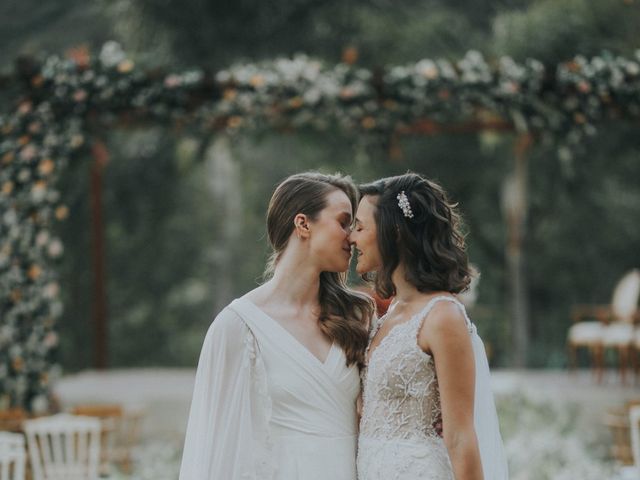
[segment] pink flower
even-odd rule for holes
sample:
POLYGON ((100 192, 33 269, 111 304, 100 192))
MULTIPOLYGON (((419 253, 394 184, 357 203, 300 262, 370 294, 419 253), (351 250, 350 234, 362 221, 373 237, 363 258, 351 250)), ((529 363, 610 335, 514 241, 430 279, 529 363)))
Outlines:
POLYGON ((180 85, 181 84, 181 80, 179 76, 174 74, 170 74, 172 75, 167 76, 164 81, 164 85, 168 88, 174 88, 180 85))

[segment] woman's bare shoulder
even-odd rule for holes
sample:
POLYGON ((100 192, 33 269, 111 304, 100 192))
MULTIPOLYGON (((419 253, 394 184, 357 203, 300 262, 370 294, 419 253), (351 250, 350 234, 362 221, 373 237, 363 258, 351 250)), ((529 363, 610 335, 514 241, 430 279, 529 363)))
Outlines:
POLYGON ((455 338, 461 338, 468 337, 468 333, 464 314, 458 305, 450 301, 438 301, 431 309, 428 314, 424 319, 421 327, 418 333, 418 342, 424 350, 431 350, 431 345, 444 339, 451 340, 455 338))

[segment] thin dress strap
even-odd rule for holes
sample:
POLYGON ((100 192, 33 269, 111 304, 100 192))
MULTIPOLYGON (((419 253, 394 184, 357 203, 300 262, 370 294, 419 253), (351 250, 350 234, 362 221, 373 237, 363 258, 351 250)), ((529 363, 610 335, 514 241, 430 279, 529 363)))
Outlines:
POLYGON ((441 295, 431 299, 422 310, 415 315, 414 320, 416 323, 416 336, 420 330, 425 320, 428 315, 437 302, 442 301, 448 301, 458 306, 463 314, 467 328, 470 333, 475 333, 475 327, 469 318, 463 304, 457 298, 441 295))

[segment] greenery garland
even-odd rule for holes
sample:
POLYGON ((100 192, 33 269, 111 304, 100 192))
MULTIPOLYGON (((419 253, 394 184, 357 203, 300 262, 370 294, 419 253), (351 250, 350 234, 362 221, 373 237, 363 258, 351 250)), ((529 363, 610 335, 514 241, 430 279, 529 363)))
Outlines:
POLYGON ((54 55, 22 67, 23 94, 10 111, 0 115, 0 369, 0 409, 16 405, 37 413, 50 409, 50 385, 58 370, 53 357, 58 343, 55 324, 63 310, 54 265, 63 253, 63 243, 52 234, 52 225, 68 216, 55 185, 68 163, 79 156, 91 141, 90 134, 96 118, 102 123, 125 119, 187 124, 199 129, 223 129, 232 133, 248 129, 347 129, 360 137, 387 136, 422 119, 443 123, 491 118, 506 121, 518 131, 533 131, 547 142, 556 142, 560 156, 567 160, 586 136, 595 135, 597 124, 612 119, 640 119, 640 49, 632 59, 607 54, 589 59, 580 56, 551 68, 531 59, 521 64, 505 56, 492 63, 473 50, 458 62, 425 59, 416 63, 374 71, 347 64, 328 65, 305 56, 234 65, 211 76, 201 69, 165 74, 141 71, 116 43, 109 41, 95 58, 79 49, 66 59, 54 55))

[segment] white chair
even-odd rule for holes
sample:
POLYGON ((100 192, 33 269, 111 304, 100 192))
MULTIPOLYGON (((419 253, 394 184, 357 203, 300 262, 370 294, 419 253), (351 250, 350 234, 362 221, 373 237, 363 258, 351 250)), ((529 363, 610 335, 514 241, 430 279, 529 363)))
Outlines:
POLYGON ((137 408, 125 408, 118 404, 82 404, 74 406, 70 411, 71 414, 89 416, 101 419, 101 462, 100 471, 101 475, 108 473, 113 465, 117 465, 123 474, 130 474, 132 467, 132 450, 137 445, 141 421, 144 415, 143 409, 137 408))
POLYGON ((581 348, 587 349, 591 365, 599 380, 602 374, 603 360, 603 342, 604 330, 609 314, 609 310, 608 306, 601 305, 597 306, 581 305, 577 305, 572 308, 571 316, 573 324, 568 330, 567 341, 570 368, 576 368, 577 364, 577 351, 581 348), (596 320, 584 321, 585 318, 592 318, 596 320))
POLYGON ((25 480, 25 465, 26 461, 25 444, 23 435, 16 433, 0 432, 0 480, 25 480))
POLYGON ((640 270, 634 269, 625 274, 618 282, 614 290, 611 305, 580 305, 573 308, 572 315, 574 324, 569 328, 567 342, 569 348, 570 366, 576 366, 576 350, 582 346, 588 349, 592 360, 592 364, 600 381, 604 366, 604 355, 606 349, 613 349, 617 350, 620 372, 624 382, 634 339, 634 322, 639 314, 637 305, 640 294, 640 270), (592 318, 594 321, 580 321, 585 318, 592 318))
POLYGON ((638 299, 640 296, 640 271, 637 269, 633 269, 622 278, 615 289, 611 306, 613 321, 604 328, 603 337, 603 346, 605 350, 612 349, 617 352, 617 359, 623 383, 626 378, 626 371, 631 355, 632 346, 634 342, 635 332, 634 324, 638 315, 638 299))
POLYGON ((90 417, 77 416, 66 414, 59 414, 51 416, 25 421, 25 427, 33 475, 33 480, 96 480, 98 476, 98 470, 100 459, 100 436, 101 424, 99 419, 90 417))

